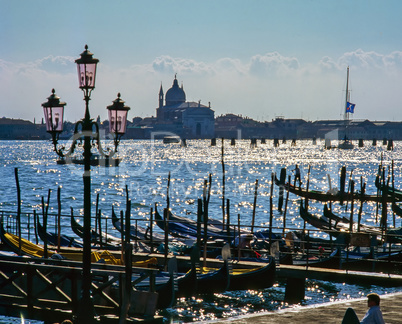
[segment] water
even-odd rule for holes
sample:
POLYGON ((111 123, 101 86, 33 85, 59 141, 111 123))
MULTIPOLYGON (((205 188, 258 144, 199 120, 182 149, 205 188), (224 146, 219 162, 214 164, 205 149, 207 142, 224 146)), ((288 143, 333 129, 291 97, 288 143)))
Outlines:
MULTIPOLYGON (((126 209, 126 187, 132 202, 132 216, 144 223, 149 217, 150 208, 156 203, 163 208, 166 204, 167 175, 171 172, 170 205, 174 213, 196 219, 196 200, 202 197, 204 181, 212 174, 212 189, 209 211, 211 217, 220 219, 222 215, 222 182, 221 141, 211 148, 209 140, 188 140, 186 149, 175 144, 164 144, 160 142, 123 140, 119 147, 119 154, 123 160, 118 168, 93 167, 91 174, 91 188, 94 214, 96 197, 99 193, 99 208, 107 222, 108 229, 112 231, 111 216, 112 205, 117 211, 126 209)), ((311 141, 299 141, 296 147, 292 147, 289 142, 275 149, 270 141, 251 149, 249 140, 237 140, 235 146, 230 146, 230 141, 225 141, 224 154, 226 177, 225 197, 230 200, 230 215, 235 221, 240 213, 242 226, 251 226, 255 180, 259 183, 255 223, 257 227, 267 226, 269 218, 269 197, 272 183, 271 173, 279 174, 281 168, 286 167, 292 176, 295 163, 299 165, 305 185, 309 166, 311 166, 310 189, 329 190, 328 174, 333 188, 339 186, 339 171, 342 166, 347 166, 347 173, 356 183, 355 188, 360 189, 361 177, 366 184, 367 194, 376 194, 374 182, 380 160, 389 172, 393 159, 396 188, 400 182, 402 162, 401 143, 394 143, 395 151, 386 151, 386 147, 381 145, 374 147, 367 142, 365 147, 352 150, 323 150, 323 142, 313 145, 311 141)), ((72 206, 76 216, 83 215, 83 166, 55 164, 56 156, 49 141, 0 141, 0 190, 2 194, 0 209, 15 212, 17 208, 17 195, 14 172, 17 167, 21 187, 22 211, 30 214, 34 209, 41 213, 42 197, 46 200, 51 189, 49 213, 57 213, 57 188, 61 186, 61 198, 62 214, 69 215, 72 206)), ((198 299, 181 301, 175 309, 164 311, 164 315, 172 321, 189 321, 213 319, 217 317, 227 317, 287 307, 282 301, 284 296, 284 284, 280 283, 274 287, 260 291, 234 292, 214 296, 207 300, 198 299)), ((304 304, 312 304, 353 297, 359 297, 373 290, 377 292, 390 292, 395 290, 373 287, 362 287, 310 281, 304 304)), ((298 214, 298 198, 290 194, 286 224, 294 229, 303 227, 303 222, 298 214)), ((364 206, 362 218, 364 223, 371 224, 376 222, 376 203, 369 203, 364 206)), ((273 228, 280 228, 283 223, 283 216, 274 208, 273 228)), ((72 235, 69 216, 62 218, 63 232, 72 235)), ((332 209, 340 215, 349 216, 350 211, 335 203, 332 209)), ((322 203, 310 202, 310 210, 314 213, 322 213, 322 203)), ((274 187, 273 200, 277 206, 278 190, 274 187)), ((394 226, 393 219, 389 217, 389 226, 394 226)), ((360 206, 355 203, 355 216, 360 206)), ((317 236, 326 237, 324 233, 317 233, 317 236)), ((402 222, 397 218, 396 227, 402 222)))

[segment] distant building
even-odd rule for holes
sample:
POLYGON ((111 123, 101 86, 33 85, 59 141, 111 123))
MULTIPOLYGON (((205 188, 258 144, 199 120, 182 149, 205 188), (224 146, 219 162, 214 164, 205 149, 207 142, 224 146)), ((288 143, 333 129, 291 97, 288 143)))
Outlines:
POLYGON ((46 127, 44 123, 40 124, 32 123, 32 122, 20 119, 13 119, 2 117, 4 118, 0 118, 0 139, 5 140, 36 140, 49 139, 50 135, 46 131, 46 127))
POLYGON ((155 112, 157 112, 156 123, 154 126, 154 131, 171 132, 186 138, 211 138, 215 136, 214 121, 214 112, 211 108, 210 104, 207 106, 201 104, 201 102, 187 102, 183 86, 179 87, 176 75, 172 86, 166 93, 165 98, 162 85, 161 85, 159 93, 159 105, 155 112))

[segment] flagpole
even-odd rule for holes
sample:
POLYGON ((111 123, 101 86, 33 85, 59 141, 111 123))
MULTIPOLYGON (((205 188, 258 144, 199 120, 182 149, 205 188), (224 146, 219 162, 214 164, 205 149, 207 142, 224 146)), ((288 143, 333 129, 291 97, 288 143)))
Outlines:
POLYGON ((349 114, 347 110, 348 99, 349 95, 348 85, 349 79, 349 65, 347 68, 347 79, 346 88, 345 105, 345 114, 344 118, 345 120, 349 120, 349 114))

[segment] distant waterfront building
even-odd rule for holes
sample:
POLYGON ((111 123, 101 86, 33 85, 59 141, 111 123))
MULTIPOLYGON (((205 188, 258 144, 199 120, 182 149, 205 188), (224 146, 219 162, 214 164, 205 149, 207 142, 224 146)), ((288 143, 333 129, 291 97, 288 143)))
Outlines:
POLYGON ((29 121, 20 119, 14 119, 4 117, 0 119, 0 140, 39 140, 51 138, 46 131, 45 123, 39 124, 33 123, 29 121))
POLYGON ((172 87, 166 92, 166 96, 164 96, 162 84, 159 93, 159 105, 156 111, 156 123, 154 127, 154 131, 171 132, 184 138, 211 138, 215 136, 214 121, 214 112, 211 108, 210 104, 207 106, 201 104, 201 102, 187 102, 183 86, 179 86, 176 76, 175 76, 172 87))

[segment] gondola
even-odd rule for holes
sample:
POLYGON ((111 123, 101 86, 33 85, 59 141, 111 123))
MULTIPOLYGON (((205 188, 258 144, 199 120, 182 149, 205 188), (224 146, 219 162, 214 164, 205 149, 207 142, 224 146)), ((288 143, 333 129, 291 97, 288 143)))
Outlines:
MULTIPOLYGON (((100 246, 105 246, 109 248, 116 248, 121 242, 121 240, 109 234, 102 232, 101 236, 98 232, 94 231, 96 230, 91 229, 91 242, 100 246)), ((78 223, 75 219, 72 211, 71 213, 71 227, 74 233, 78 236, 82 238, 84 237, 84 230, 83 226, 78 223)))
POLYGON ((233 272, 230 274, 228 290, 240 290, 257 289, 270 288, 274 284, 276 267, 275 264, 275 260, 272 256, 266 259, 266 264, 260 267, 252 269, 233 269, 233 272))
MULTIPOLYGON (((387 229, 386 234, 388 235, 387 240, 388 242, 397 243, 402 241, 402 228, 400 227, 398 228, 391 228, 387 229)), ((324 207, 324 216, 328 217, 328 218, 333 220, 336 222, 342 222, 350 225, 350 221, 348 218, 344 217, 340 217, 331 212, 328 208, 326 204, 324 207)), ((364 224, 360 224, 360 232, 363 232, 375 235, 379 235, 382 234, 380 229, 376 227, 370 226, 364 224)), ((393 211, 394 209, 394 205, 398 208, 401 209, 397 204, 393 204, 393 211)), ((358 227, 356 223, 354 223, 354 229, 357 230, 357 226, 358 227)))
MULTIPOLYGON (((134 225, 130 224, 130 238, 134 240, 140 240, 144 242, 149 243, 151 238, 150 233, 151 235, 149 228, 145 229, 145 228, 138 225, 134 225)), ((117 231, 122 232, 122 228, 120 219, 119 219, 115 213, 113 206, 112 209, 112 222, 117 231)), ((158 244, 163 243, 165 238, 163 234, 153 232, 152 235, 152 239, 153 243, 158 244)))
POLYGON ((323 257, 316 256, 312 255, 311 256, 303 255, 299 257, 293 255, 289 264, 299 266, 304 266, 324 268, 337 269, 341 268, 341 248, 335 248, 330 255, 323 257))
POLYGON ((314 215, 308 212, 303 205, 302 199, 300 202, 300 215, 304 221, 305 221, 314 227, 324 231, 333 236, 338 236, 341 231, 347 231, 349 230, 349 226, 347 224, 343 223, 336 223, 337 227, 335 228, 327 217, 319 215, 314 215))
MULTIPOLYGON (((318 201, 325 202, 338 201, 336 202, 345 201, 350 201, 354 200, 365 201, 371 201, 380 202, 382 198, 381 195, 372 195, 362 194, 358 192, 350 193, 349 192, 343 193, 339 191, 334 193, 315 190, 307 190, 303 188, 298 187, 288 183, 283 183, 279 181, 275 175, 275 184, 278 186, 282 186, 290 192, 300 197, 312 199, 318 201)), ((398 199, 398 200, 402 200, 402 195, 398 199)))
MULTIPOLYGON (((37 234, 44 243, 45 241, 49 244, 54 246, 58 246, 59 244, 59 238, 57 234, 51 232, 45 231, 44 227, 40 224, 39 217, 36 218, 36 222, 37 234)), ((83 244, 82 242, 78 242, 75 238, 62 234, 60 234, 60 246, 65 247, 72 247, 83 248, 83 244)))
MULTIPOLYGON (((197 222, 194 220, 174 214, 170 212, 169 215, 169 231, 173 235, 179 237, 196 239, 197 235, 197 222)), ((207 231, 208 237, 214 240, 219 239, 226 241, 230 241, 234 239, 238 236, 238 230, 235 226, 231 225, 229 231, 227 231, 226 226, 220 221, 212 218, 208 218, 208 227, 207 231)), ((253 234, 256 239, 263 240, 269 240, 269 230, 259 230, 252 233, 250 231, 242 229, 240 234, 253 234)), ((155 205, 155 219, 159 227, 164 230, 164 221, 162 217, 159 213, 155 205)), ((271 232, 272 239, 280 239, 281 236, 271 232)), ((204 226, 202 222, 201 227, 201 238, 204 234, 203 228, 204 226)))
MULTIPOLYGON (((303 206, 303 202, 300 200, 300 216, 308 223, 313 226, 326 232, 331 235, 336 237, 342 232, 349 232, 350 228, 350 224, 343 221, 336 221, 335 220, 333 224, 331 218, 322 215, 314 215, 308 212, 303 206)), ((362 232, 374 235, 381 235, 381 230, 375 227, 368 226, 361 223, 360 228, 360 232, 362 232)), ((352 231, 356 232, 358 227, 357 223, 353 223, 352 231)))
POLYGON ((377 272, 382 271, 397 273, 401 273, 402 250, 380 251, 375 251, 372 249, 366 252, 362 251, 358 247, 351 251, 343 250, 341 256, 341 265, 340 269, 344 270, 367 271, 377 272))
MULTIPOLYGON (((172 236, 180 238, 197 240, 197 223, 184 222, 175 218, 170 212, 169 217, 169 225, 168 223, 169 232, 172 236)), ((227 241, 227 233, 223 231, 216 228, 207 228, 207 235, 209 239, 222 239, 227 241)), ((155 207, 155 220, 157 225, 165 232, 165 222, 162 216, 161 216, 158 211, 155 207)), ((203 229, 201 227, 201 236, 203 237, 204 233, 203 229)))
MULTIPOLYGON (((43 247, 33 243, 24 238, 20 238, 17 236, 8 232, 4 229, 3 220, 0 220, 0 236, 2 243, 6 245, 11 251, 17 254, 37 258, 43 258, 45 254, 45 251, 43 247)), ((47 253, 49 258, 64 259, 74 261, 82 261, 82 249, 74 249, 64 248, 64 250, 57 252, 52 249, 48 249, 47 253)), ((91 262, 100 262, 109 264, 120 265, 122 264, 121 260, 115 257, 115 255, 107 250, 92 250, 91 258, 91 262)), ((156 265, 157 261, 156 258, 151 258, 144 261, 137 261, 133 262, 133 266, 139 266, 146 267, 149 265, 156 265)), ((120 257, 120 253, 116 256, 120 257)))
MULTIPOLYGON (((324 208, 323 215, 329 219, 335 222, 335 228, 337 223, 343 223, 350 227, 350 219, 346 217, 340 217, 336 215, 330 210, 329 209, 327 205, 325 203, 324 208)), ((360 224, 360 231, 362 232, 366 232, 372 234, 378 235, 382 233, 380 231, 378 228, 371 226, 363 224, 360 224)), ((354 223, 352 228, 356 231, 358 227, 358 223, 354 223)))
POLYGON ((325 204, 324 207, 323 215, 329 219, 330 219, 337 223, 339 222, 343 223, 350 224, 350 219, 349 219, 345 217, 340 217, 336 215, 329 209, 327 204, 325 204))
POLYGON ((401 217, 402 217, 402 208, 393 201, 392 204, 392 211, 397 215, 401 217))
MULTIPOLYGON (((155 290, 158 294, 158 298, 156 308, 161 309, 171 307, 175 304, 176 298, 188 297, 188 298, 196 295, 197 281, 197 275, 194 264, 191 269, 191 270, 184 274, 177 275, 177 267, 176 256, 168 260, 168 272, 160 271, 155 278, 155 290)), ((137 276, 132 278, 134 289, 145 291, 149 291, 150 288, 148 283, 144 281, 136 282, 137 276)))
POLYGON ((387 200, 401 201, 402 199, 402 190, 397 189, 392 186, 389 185, 384 183, 381 183, 380 177, 377 174, 375 181, 375 185, 377 188, 379 190, 383 192, 386 191, 388 195, 389 199, 387 200))
POLYGON ((43 248, 38 246, 27 240, 23 238, 19 239, 17 236, 10 233, 5 230, 3 222, 3 218, 1 218, 0 225, 0 235, 2 243, 10 249, 10 250, 18 255, 22 255, 41 258, 44 256, 44 252, 43 248))

